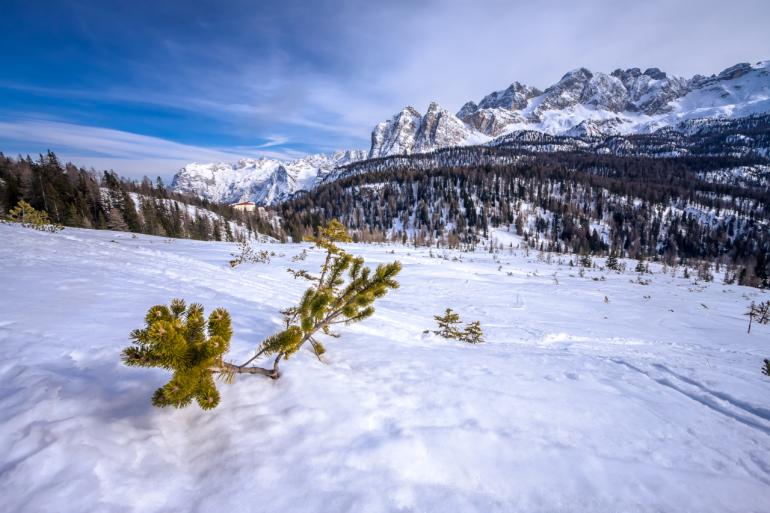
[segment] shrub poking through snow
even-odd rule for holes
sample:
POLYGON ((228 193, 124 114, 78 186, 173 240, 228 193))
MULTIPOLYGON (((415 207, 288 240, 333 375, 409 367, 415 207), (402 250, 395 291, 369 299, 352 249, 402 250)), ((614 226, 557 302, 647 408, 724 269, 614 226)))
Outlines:
POLYGON ((230 315, 226 310, 219 308, 213 311, 206 321, 202 305, 192 303, 188 308, 183 299, 174 299, 169 306, 157 305, 150 308, 145 318, 145 327, 131 332, 132 345, 122 352, 124 364, 131 366, 164 368, 173 372, 171 380, 153 394, 152 403, 157 407, 173 406, 179 408, 187 406, 194 400, 204 409, 215 408, 219 402, 220 397, 213 379, 212 368, 222 367, 222 356, 228 350, 232 333, 230 315))
POLYGON ((460 316, 450 308, 446 308, 444 316, 435 315, 434 318, 438 325, 439 329, 433 332, 435 334, 447 338, 459 339, 460 333, 459 326, 461 323, 460 316))
POLYGON ((770 376, 770 360, 766 359, 764 359, 764 365, 762 369, 763 374, 770 376))
POLYGON ((749 320, 747 333, 751 332, 752 321, 755 321, 760 324, 766 324, 770 323, 770 300, 756 304, 753 301, 744 315, 748 316, 749 320))
POLYGON ((619 262, 617 255, 613 249, 610 253, 605 263, 605 267, 610 270, 616 271, 620 271, 620 267, 619 262))
POLYGON ((474 344, 483 342, 483 333, 479 320, 466 325, 464 329, 460 330, 459 327, 462 322, 459 315, 450 308, 446 308, 444 316, 433 316, 440 328, 432 333, 446 338, 459 340, 468 343, 474 344))
POLYGON ((483 336, 483 332, 479 321, 473 321, 467 325, 463 331, 460 335, 460 340, 467 343, 474 344, 481 343, 484 341, 483 336))
POLYGON ((213 408, 219 403, 219 396, 212 377, 217 374, 227 382, 232 382, 236 374, 256 374, 275 379, 280 378, 279 361, 288 359, 306 344, 319 359, 326 351, 317 337, 321 334, 334 337, 340 336, 332 330, 334 325, 348 325, 365 319, 374 313, 373 302, 399 286, 395 278, 402 268, 398 261, 380 265, 373 271, 364 265, 363 258, 351 256, 335 244, 351 240, 342 224, 334 220, 321 229, 314 240, 316 247, 326 251, 326 258, 319 274, 313 275, 305 271, 295 272, 295 276, 311 281, 313 285, 306 290, 298 306, 283 310, 286 329, 263 340, 254 356, 240 366, 223 360, 223 356, 229 346, 231 332, 229 313, 219 308, 208 319, 208 339, 205 335, 206 328, 201 305, 192 305, 185 311, 183 300, 175 300, 170 307, 158 306, 151 308, 147 316, 147 328, 132 333, 135 345, 126 349, 122 355, 127 365, 160 367, 175 371, 171 381, 156 392, 152 402, 157 406, 187 407, 194 398, 202 408, 213 408), (250 365, 260 357, 273 357, 272 367, 266 368, 250 365))
POLYGON ((267 250, 255 251, 254 250, 248 241, 243 240, 238 243, 238 252, 230 254, 235 258, 229 261, 229 265, 234 268, 243 263, 270 263, 270 254, 267 250))
POLYGON ((21 226, 38 230, 43 231, 55 232, 63 230, 63 226, 51 222, 46 212, 37 210, 24 200, 20 200, 16 206, 8 212, 8 219, 10 222, 19 223, 21 226))

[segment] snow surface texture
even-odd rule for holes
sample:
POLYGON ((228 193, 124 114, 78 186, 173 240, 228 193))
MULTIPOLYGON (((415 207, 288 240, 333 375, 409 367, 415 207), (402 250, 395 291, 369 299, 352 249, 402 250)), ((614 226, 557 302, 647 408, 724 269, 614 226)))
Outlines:
MULTIPOLYGON (((174 240, 121 233, 70 229, 54 235, 0 224, 0 410, 0 510, 11 512, 254 512, 363 512, 420 511, 461 512, 766 512, 770 501, 770 379, 760 374, 762 358, 770 355, 770 327, 756 325, 747 336, 744 310, 751 301, 769 298, 757 289, 701 283, 655 272, 648 286, 631 283, 636 275, 589 270, 582 279, 574 268, 503 251, 497 263, 489 253, 447 253, 448 259, 430 258, 428 250, 393 246, 348 246, 373 264, 398 258, 404 265, 400 288, 378 302, 376 316, 343 330, 341 339, 328 340, 326 364, 304 350, 285 363, 280 381, 241 376, 233 385, 221 384, 222 404, 212 412, 152 408, 149 397, 169 376, 161 370, 123 367, 118 356, 149 306, 179 297, 229 309, 234 320, 233 360, 247 359, 261 339, 281 328, 279 309, 296 303, 306 284, 289 279, 285 267, 317 268, 322 255, 313 249, 304 263, 290 261, 305 245, 267 245, 263 248, 285 254, 266 264, 227 266, 234 244, 174 240), (466 321, 481 320, 488 342, 476 347, 424 334, 444 307, 453 307, 466 321)), ((518 239, 499 231, 495 236, 506 245, 518 239)))

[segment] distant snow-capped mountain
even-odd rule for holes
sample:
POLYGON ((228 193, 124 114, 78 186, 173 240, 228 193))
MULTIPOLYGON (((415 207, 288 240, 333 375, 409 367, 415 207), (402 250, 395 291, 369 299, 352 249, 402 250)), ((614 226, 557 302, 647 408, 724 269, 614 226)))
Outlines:
POLYGON ((258 204, 272 204, 287 198, 298 191, 311 189, 336 167, 348 164, 366 158, 366 152, 358 149, 327 154, 310 155, 293 161, 286 162, 267 158, 251 159, 245 158, 233 163, 192 163, 185 166, 174 176, 171 187, 175 191, 193 193, 214 202, 223 203, 232 203, 242 201, 252 201, 258 204))
POLYGON ((372 144, 369 154, 369 158, 382 157, 395 154, 416 153, 421 153, 444 147, 462 144, 486 142, 489 138, 471 128, 457 117, 433 102, 429 106, 424 117, 411 106, 406 107, 392 118, 377 125, 372 134, 372 144))
POLYGON ((556 83, 543 91, 515 82, 505 89, 491 93, 477 102, 468 102, 453 116, 432 102, 424 118, 410 106, 393 118, 377 125, 372 134, 371 158, 424 152, 442 147, 475 144, 521 130, 533 130, 553 135, 590 136, 648 133, 666 126, 675 126, 683 121, 704 118, 736 118, 770 111, 770 60, 753 64, 738 64, 710 77, 696 76, 690 79, 672 76, 656 68, 616 70, 609 74, 595 72, 582 68, 568 72, 556 83), (426 123, 426 118, 439 122, 426 123))
MULTIPOLYGON (((568 72, 555 84, 543 90, 515 82, 505 89, 488 94, 478 102, 468 102, 454 115, 433 101, 424 115, 409 105, 391 118, 376 125, 371 135, 371 146, 368 152, 357 150, 324 155, 311 155, 288 163, 272 159, 241 159, 236 163, 188 164, 176 174, 172 183, 174 190, 194 193, 215 202, 253 201, 259 204, 272 204, 286 199, 298 191, 309 190, 321 183, 342 176, 340 167, 366 159, 430 152, 442 148, 480 144, 495 146, 519 145, 522 139, 536 139, 538 148, 556 148, 582 146, 605 148, 602 138, 639 134, 656 134, 654 141, 664 138, 677 139, 676 134, 707 130, 710 125, 718 129, 722 121, 770 112, 770 60, 753 64, 738 64, 710 77, 697 75, 689 79, 670 75, 656 68, 616 70, 609 74, 595 72, 582 68, 568 72), (549 136, 566 136, 576 140, 554 144, 539 140, 549 136)), ((754 141, 745 145, 748 150, 767 156, 766 143, 754 141)))

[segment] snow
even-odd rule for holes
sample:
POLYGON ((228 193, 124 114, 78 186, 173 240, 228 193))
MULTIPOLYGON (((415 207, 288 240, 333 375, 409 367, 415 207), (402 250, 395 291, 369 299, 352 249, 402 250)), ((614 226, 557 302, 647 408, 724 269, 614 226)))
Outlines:
POLYGON ((188 164, 175 174, 171 188, 176 191, 192 193, 217 203, 233 203, 243 201, 253 201, 259 204, 272 204, 286 198, 297 191, 309 190, 319 183, 336 167, 363 159, 366 154, 360 150, 348 150, 325 154, 313 154, 291 161, 262 158, 257 159, 245 158, 233 163, 188 164))
POLYGON ((247 359, 260 339, 281 328, 280 309, 296 303, 305 286, 285 273, 287 267, 315 269, 322 255, 313 249, 304 263, 290 260, 308 244, 264 246, 280 254, 269 263, 228 268, 234 245, 71 228, 54 235, 0 224, 0 409, 0 494, 5 512, 327 511, 342 512, 436 511, 447 512, 619 512, 762 512, 770 501, 770 380, 758 371, 763 358, 769 356, 770 327, 757 325, 746 335, 745 307, 753 300, 768 300, 768 293, 744 287, 699 283, 662 273, 656 264, 646 286, 633 283, 635 274, 587 270, 584 277, 554 256, 549 264, 533 252, 506 249, 519 239, 505 231, 492 234, 507 246, 500 254, 448 252, 399 246, 351 245, 346 248, 373 264, 398 258, 403 264, 401 287, 378 302, 376 316, 343 330, 342 338, 328 340, 325 364, 305 350, 285 363, 280 381, 244 376, 231 385, 221 384, 222 403, 215 411, 153 409, 149 395, 168 378, 167 372, 123 367, 118 356, 149 306, 179 297, 230 310, 234 320, 233 360, 247 359), (450 306, 467 321, 480 320, 488 342, 474 347, 422 333, 434 327, 432 317, 450 306))

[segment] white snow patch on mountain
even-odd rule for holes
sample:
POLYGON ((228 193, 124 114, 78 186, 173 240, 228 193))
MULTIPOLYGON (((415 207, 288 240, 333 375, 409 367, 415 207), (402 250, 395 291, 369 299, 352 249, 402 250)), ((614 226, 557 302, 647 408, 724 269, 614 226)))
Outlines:
POLYGON ((243 201, 252 201, 259 204, 271 204, 286 199, 298 191, 311 189, 336 167, 357 161, 366 157, 366 153, 357 149, 329 154, 319 154, 311 155, 292 161, 281 161, 273 159, 241 159, 235 163, 192 163, 187 165, 175 175, 171 187, 175 191, 191 193, 218 203, 233 203, 243 201))

